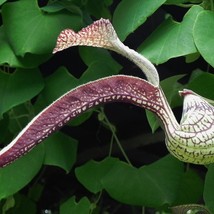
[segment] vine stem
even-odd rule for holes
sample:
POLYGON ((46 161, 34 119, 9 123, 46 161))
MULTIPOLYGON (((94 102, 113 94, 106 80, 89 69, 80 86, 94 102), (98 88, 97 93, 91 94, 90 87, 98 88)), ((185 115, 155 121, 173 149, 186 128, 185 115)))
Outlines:
MULTIPOLYGON (((132 164, 124 150, 117 136, 116 131, 116 130, 112 124, 109 120, 104 111, 104 109, 105 108, 101 107, 99 112, 99 109, 98 112, 102 114, 102 121, 105 122, 103 123, 107 125, 107 128, 108 126, 116 143, 120 150, 126 161, 131 167, 132 165, 132 164)), ((111 139, 111 144, 110 148, 111 150, 112 146, 113 139, 111 139)), ((109 155, 111 153, 110 151, 109 155)))

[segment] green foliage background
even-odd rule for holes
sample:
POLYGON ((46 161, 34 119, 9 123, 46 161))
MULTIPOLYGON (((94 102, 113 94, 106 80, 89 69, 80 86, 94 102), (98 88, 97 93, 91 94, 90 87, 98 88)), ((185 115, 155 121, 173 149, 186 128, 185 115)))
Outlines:
MULTIPOLYGON (((44 5, 44 1, 30 0, 20 0, 14 1, 0 0, 2 24, 0 29, 0 140, 2 147, 11 141, 24 126, 42 109, 67 91, 86 82, 103 77, 120 73, 123 68, 111 55, 108 51, 95 48, 79 48, 79 57, 84 62, 86 69, 80 78, 76 78, 74 73, 65 67, 60 67, 50 74, 44 75, 41 71, 41 66, 53 57, 52 52, 58 35, 64 28, 71 28, 77 31, 83 27, 102 17, 111 20, 120 39, 126 42, 127 38, 146 22, 149 17, 153 17, 158 10, 164 11, 165 7, 185 8, 185 13, 181 21, 176 21, 175 17, 165 11, 165 17, 161 23, 138 47, 137 51, 144 55, 156 65, 163 65, 169 61, 179 57, 185 58, 187 65, 191 64, 197 66, 200 59, 207 67, 204 71, 198 68, 171 75, 162 81, 161 85, 173 109, 183 104, 178 96, 178 89, 189 88, 210 99, 214 99, 214 92, 213 88, 214 78, 212 72, 214 64, 213 48, 214 44, 214 0, 123 0, 119 1, 107 0, 50 0, 44 5), (184 85, 177 81, 186 75, 190 77, 184 85)), ((102 207, 102 195, 105 193, 119 205, 126 204, 133 208, 133 213, 137 213, 136 208, 143 207, 144 211, 164 213, 171 213, 170 207, 186 204, 203 204, 214 213, 214 169, 212 164, 203 168, 202 173, 193 166, 180 162, 170 155, 165 156, 150 164, 139 167, 133 165, 128 161, 123 161, 110 155, 100 161, 90 160, 80 166, 76 167, 75 162, 78 155, 78 140, 60 131, 51 136, 42 144, 28 154, 7 167, 0 170, 0 203, 1 213, 38 213, 38 204, 46 184, 40 181, 46 165, 62 168, 66 173, 74 174, 78 180, 85 188, 85 196, 76 198, 75 193, 60 199, 52 212, 64 214, 71 213, 112 213, 108 207, 102 207)), ((79 125, 98 112, 98 119, 105 127, 111 131, 113 140, 118 141, 116 129, 109 121, 103 110, 95 109, 84 114, 68 125, 73 126, 79 125)), ((147 111, 147 118, 153 132, 158 128, 158 122, 152 114, 147 111)))

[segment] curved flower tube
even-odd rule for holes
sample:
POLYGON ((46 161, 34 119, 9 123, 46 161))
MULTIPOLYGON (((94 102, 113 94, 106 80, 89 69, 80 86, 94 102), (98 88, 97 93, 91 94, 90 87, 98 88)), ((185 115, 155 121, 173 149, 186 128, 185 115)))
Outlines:
POLYGON ((149 110, 153 112, 159 117, 163 124, 166 137, 166 145, 170 153, 180 160, 186 162, 197 164, 208 164, 214 162, 214 107, 205 99, 193 92, 185 89, 179 93, 184 97, 184 102, 182 118, 180 124, 176 120, 174 115, 159 84, 159 77, 155 68, 151 62, 141 55, 125 46, 118 38, 111 23, 107 20, 101 19, 77 33, 69 29, 62 31, 59 36, 57 41, 56 48, 52 51, 55 53, 69 47, 77 45, 86 45, 106 48, 118 52, 131 60, 140 67, 147 77, 148 81, 136 77, 121 75, 117 75, 96 80, 80 86, 68 92, 46 108, 31 121, 18 135, 11 143, 0 151, 0 167, 4 167, 31 150, 35 146, 40 143, 52 133, 73 118, 92 107, 109 102, 124 102, 133 104, 149 110))

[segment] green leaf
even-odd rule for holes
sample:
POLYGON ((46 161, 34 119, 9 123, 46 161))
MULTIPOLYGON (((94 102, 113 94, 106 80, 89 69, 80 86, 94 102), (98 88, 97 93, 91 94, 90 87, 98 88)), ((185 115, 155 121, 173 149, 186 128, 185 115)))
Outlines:
MULTIPOLYGON (((111 68, 116 70, 120 70, 122 67, 111 55, 107 50, 99 48, 91 47, 79 47, 79 52, 81 57, 83 61, 88 67, 92 64, 94 64, 94 62, 102 60, 104 62, 102 63, 108 64, 111 68)), ((103 73, 102 69, 99 73, 103 73)))
POLYGON ((180 183, 180 179, 183 173, 183 164, 171 156, 170 155, 154 163, 147 166, 144 166, 138 169, 134 167, 128 165, 128 164, 113 158, 108 158, 101 162, 100 163, 93 161, 88 162, 87 164, 81 167, 76 169, 76 175, 80 182, 91 192, 96 193, 100 191, 104 188, 109 194, 113 198, 123 203, 134 205, 145 206, 157 207, 173 203, 176 198, 175 192, 176 192, 180 183))
POLYGON ((7 64, 11 66, 12 67, 22 67, 22 64, 15 55, 6 39, 4 31, 4 29, 2 26, 0 29, 0 45, 1 49, 0 64, 7 64))
POLYGON ((0 27, 0 44, 1 50, 0 61, 0 65, 2 65, 19 68, 33 68, 44 62, 49 58, 50 58, 50 54, 40 55, 34 55, 29 53, 27 54, 23 57, 16 56, 9 43, 5 35, 4 26, 0 27))
POLYGON ((214 99, 214 93, 213 89, 214 79, 214 74, 213 74, 206 72, 201 72, 191 80, 190 81, 188 84, 188 88, 201 95, 202 96, 203 96, 210 99, 214 99))
POLYGON ((92 212, 90 212, 91 208, 91 204, 87 197, 83 197, 78 203, 75 201, 75 197, 73 197, 69 199, 60 206, 60 214, 66 214, 70 213, 75 214, 88 214, 92 212))
POLYGON ((74 139, 60 132, 57 132, 47 138, 44 142, 45 142, 45 151, 46 149, 44 164, 48 165, 57 166, 63 169, 68 173, 71 169, 76 160, 77 146, 77 141, 74 139))
POLYGON ((186 75, 181 74, 179 75, 175 75, 170 77, 163 80, 162 80, 160 84, 169 103, 172 108, 179 106, 182 104, 182 100, 179 95, 179 90, 182 90, 184 86, 178 82, 181 79, 186 75))
POLYGON ((8 0, 0 0, 0 5, 1 5, 7 1, 8 0))
POLYGON ((15 206, 15 200, 13 196, 9 196, 6 200, 2 208, 2 213, 5 214, 7 211, 15 206))
POLYGON ((214 210, 213 196, 214 190, 214 164, 210 164, 212 165, 209 165, 207 174, 206 174, 204 190, 204 198, 205 204, 213 214, 214 210))
POLYGON ((6 35, 16 55, 23 56, 27 53, 40 54, 44 54, 51 53, 55 45, 57 36, 59 35, 60 31, 64 29, 69 27, 74 29, 78 29, 83 26, 82 19, 79 15, 75 15, 68 12, 59 12, 54 14, 49 14, 42 11, 38 6, 36 0, 32 1, 21 1, 9 3, 4 4, 2 11, 3 21, 5 29, 6 35))
POLYGON ((172 204, 175 200, 175 193, 178 189, 180 180, 183 173, 183 164, 170 155, 169 155, 154 163, 137 169, 125 163, 118 161, 109 172, 102 180, 102 184, 103 186, 111 197, 123 203, 134 205, 154 207, 159 207, 164 205, 168 205, 172 204))
POLYGON ((67 69, 63 67, 60 67, 51 75, 45 79, 45 85, 43 90, 40 95, 40 110, 42 109, 53 102, 54 101, 67 92, 79 85, 79 80, 69 73, 67 69))
POLYGON ((113 16, 113 26, 114 26, 119 38, 123 41, 125 40, 128 35, 134 31, 141 25, 145 22, 147 18, 155 12, 166 0, 140 0, 136 1, 124 0, 119 3, 119 4, 116 9, 113 16))
POLYGON ((198 203, 198 202, 202 197, 203 193, 203 189, 204 185, 202 180, 200 176, 193 170, 190 169, 184 173, 180 181, 180 186, 177 194, 178 196, 176 200, 176 204, 191 204, 198 203))
POLYGON ((161 123, 160 123, 159 119, 153 112, 146 110, 146 116, 150 127, 152 131, 152 133, 153 133, 159 128, 161 123))
POLYGON ((163 22, 144 42, 139 48, 138 51, 150 60, 155 64, 159 64, 163 63, 172 58, 173 58, 190 54, 197 52, 193 38, 193 28, 197 15, 204 9, 199 6, 192 6, 189 10, 185 15, 181 23, 176 22, 170 18, 163 22))
POLYGON ((81 77, 80 80, 80 84, 86 83, 93 80, 112 75, 118 74, 122 66, 113 59, 108 51, 102 49, 90 47, 82 47, 78 50, 80 50, 80 55, 82 59, 84 62, 88 67, 81 77))
POLYGON ((87 10, 90 14, 98 19, 101 17, 110 19, 111 18, 111 14, 109 10, 109 6, 110 6, 109 2, 105 1, 95 0, 89 0, 91 1, 87 1, 87 6, 86 4, 87 10))
POLYGON ((193 53, 185 56, 185 62, 187 63, 191 63, 195 61, 200 58, 200 53, 198 52, 194 53, 193 53))
POLYGON ((207 62, 214 67, 214 57, 213 53, 214 39, 213 34, 214 36, 214 27, 213 29, 214 23, 214 13, 206 10, 207 11, 202 11, 202 12, 198 14, 193 30, 193 34, 195 43, 200 53, 207 62))
POLYGON ((35 69, 29 70, 24 70, 20 69, 15 72, 11 74, 2 72, 0 72, 0 95, 1 99, 0 110, 0 116, 1 118, 2 114, 10 109, 15 106, 29 100, 38 94, 42 89, 44 85, 43 84, 43 80, 39 70, 35 69))
POLYGON ((118 161, 118 159, 114 158, 107 158, 102 161, 99 162, 92 160, 81 166, 75 169, 75 174, 80 183, 86 188, 90 191, 95 194, 99 192, 103 189, 101 182, 102 178, 107 174, 108 174, 111 169, 118 161))
POLYGON ((41 146, 38 146, 29 153, 20 158, 13 163, 4 168, 0 168, 0 200, 6 198, 11 195, 12 195, 21 189, 29 183, 39 171, 43 163, 44 157, 44 149, 43 145, 39 145, 41 146))

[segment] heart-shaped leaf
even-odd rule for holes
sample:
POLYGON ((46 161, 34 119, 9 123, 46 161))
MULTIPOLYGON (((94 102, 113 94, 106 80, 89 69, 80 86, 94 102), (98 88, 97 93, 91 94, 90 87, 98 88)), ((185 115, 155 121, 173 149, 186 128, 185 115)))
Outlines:
POLYGON ((44 164, 49 165, 57 166, 62 168, 63 169, 68 173, 71 169, 76 160, 77 145, 77 141, 74 139, 60 132, 55 133, 45 140, 45 146, 46 150, 44 164))
POLYGON ((124 41, 128 35, 134 31, 147 20, 147 18, 157 10, 166 0, 138 0, 136 1, 124 0, 119 3, 119 4, 116 9, 113 16, 113 25, 121 41, 124 41))
POLYGON ((42 76, 41 75, 38 69, 35 69, 27 70, 20 69, 11 74, 3 72, 0 72, 0 94, 1 98, 0 111, 0 116, 2 116, 2 114, 10 109, 15 106, 31 99, 39 93, 42 89, 44 85, 42 76))
POLYGON ((213 29, 214 23, 214 13, 206 10, 207 11, 202 11, 197 17, 193 30, 193 34, 195 43, 199 51, 203 57, 208 63, 214 67, 214 57, 213 53, 214 41, 214 36, 213 38, 214 32, 214 27, 213 29))
POLYGON ((41 10, 37 4, 37 0, 29 1, 24 0, 16 2, 8 3, 3 6, 2 11, 3 20, 5 28, 6 35, 16 55, 23 56, 27 53, 40 54, 44 54, 51 53, 53 48, 55 45, 56 39, 60 31, 65 28, 71 27, 74 29, 80 28, 83 24, 82 19, 80 15, 72 14, 68 12, 63 12, 61 11, 54 14, 45 12, 41 10))
POLYGON ((204 9, 199 6, 193 6, 185 15, 181 23, 176 22, 170 18, 163 22, 143 43, 139 48, 139 52, 156 64, 161 64, 172 58, 186 55, 197 52, 193 38, 193 27, 196 20, 197 15, 204 9))

